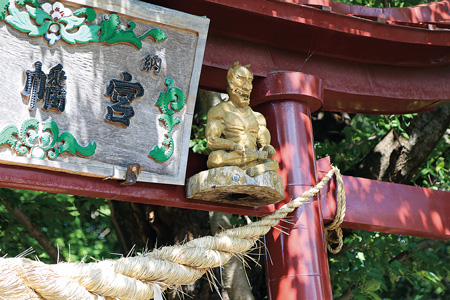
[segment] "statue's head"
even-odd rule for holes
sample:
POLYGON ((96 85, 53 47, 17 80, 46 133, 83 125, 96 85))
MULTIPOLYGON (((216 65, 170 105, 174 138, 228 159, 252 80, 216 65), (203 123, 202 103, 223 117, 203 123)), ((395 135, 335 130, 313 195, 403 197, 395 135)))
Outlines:
POLYGON ((238 107, 244 107, 249 105, 250 101, 250 94, 252 90, 252 86, 253 74, 249 70, 250 65, 243 66, 239 65, 239 62, 235 62, 228 71, 227 76, 227 92, 229 96, 231 101, 238 107))

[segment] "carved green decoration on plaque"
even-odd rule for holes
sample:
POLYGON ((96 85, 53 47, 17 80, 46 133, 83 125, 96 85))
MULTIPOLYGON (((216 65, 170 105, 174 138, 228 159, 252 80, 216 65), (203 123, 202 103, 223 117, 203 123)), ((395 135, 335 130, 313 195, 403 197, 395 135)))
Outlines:
POLYGON ((19 128, 14 125, 6 125, 0 132, 0 145, 9 144, 12 149, 19 155, 23 156, 30 152, 32 158, 43 159, 47 158, 54 160, 61 154, 67 153, 84 157, 92 156, 95 152, 96 148, 96 143, 90 143, 84 147, 79 145, 74 136, 68 132, 59 133, 59 128, 55 121, 49 120, 41 122, 33 118, 25 120, 19 128))
POLYGON ((156 42, 161 42, 168 38, 163 31, 157 28, 150 29, 141 36, 137 37, 134 31, 136 24, 131 21, 127 24, 131 27, 127 30, 120 29, 121 22, 117 14, 104 15, 99 25, 93 24, 84 24, 90 23, 97 18, 97 14, 93 8, 81 8, 73 12, 68 8, 59 2, 39 4, 36 0, 22 0, 14 2, 18 5, 26 8, 26 11, 19 10, 16 5, 8 0, 0 0, 0 19, 3 19, 12 26, 18 30, 26 33, 30 36, 45 36, 51 46, 62 38, 62 39, 71 44, 94 42, 106 42, 112 44, 122 42, 131 43, 139 49, 143 48, 141 40, 151 35, 156 42), (28 2, 33 5, 24 4, 28 2), (9 15, 5 16, 8 10, 9 15))
POLYGON ((174 110, 177 111, 181 110, 185 104, 185 96, 182 90, 173 86, 174 79, 168 77, 165 81, 166 85, 168 85, 168 89, 166 93, 161 93, 156 104, 154 105, 159 106, 162 113, 159 120, 163 122, 167 130, 165 137, 162 143, 165 146, 155 146, 150 152, 148 156, 154 159, 158 162, 162 162, 168 160, 172 156, 174 149, 174 142, 171 133, 173 129, 180 121, 174 114, 174 110), (166 152, 166 146, 169 147, 166 152))
POLYGON ((99 36, 99 41, 106 42, 111 44, 119 42, 128 42, 134 45, 139 49, 143 48, 141 40, 148 36, 152 36, 156 42, 161 42, 168 38, 161 29, 154 28, 148 31, 141 36, 137 37, 133 30, 135 29, 136 25, 134 22, 130 21, 128 24, 130 29, 126 30, 118 29, 121 22, 117 14, 113 14, 109 16, 104 16, 100 24, 102 28, 100 38, 99 36))

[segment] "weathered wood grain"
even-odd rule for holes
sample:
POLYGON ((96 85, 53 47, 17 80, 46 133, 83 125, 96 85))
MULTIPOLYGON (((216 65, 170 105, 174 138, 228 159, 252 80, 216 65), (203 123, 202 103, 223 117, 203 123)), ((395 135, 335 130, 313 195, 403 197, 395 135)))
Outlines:
POLYGON ((234 166, 226 166, 224 167, 214 168, 200 172, 187 179, 186 190, 186 197, 189 199, 200 199, 205 201, 209 201, 223 203, 229 203, 238 205, 255 207, 265 205, 274 204, 284 199, 284 191, 282 179, 274 171, 269 171, 254 177, 250 177, 241 168, 234 166))
POLYGON ((73 11, 80 7, 93 7, 97 13, 97 19, 92 23, 99 23, 103 14, 118 13, 125 30, 129 20, 137 24, 135 31, 138 36, 151 28, 159 28, 167 35, 168 39, 158 44, 150 37, 143 39, 142 50, 128 43, 111 44, 95 42, 71 45, 61 40, 50 46, 44 37, 32 37, 13 28, 3 20, 0 21, 0 130, 7 125, 19 126, 26 118, 35 118, 42 121, 50 119, 58 124, 60 132, 70 132, 82 146, 95 141, 98 148, 93 156, 82 157, 65 154, 53 160, 47 158, 43 160, 17 155, 8 144, 0 146, 0 162, 8 164, 17 164, 106 178, 124 179, 127 165, 139 163, 145 170, 138 176, 138 181, 174 184, 184 184, 190 132, 197 89, 209 20, 136 1, 61 1, 73 11), (25 85, 26 70, 34 70, 35 61, 43 62, 43 70, 47 75, 51 67, 61 63, 65 72, 67 99, 65 111, 43 110, 43 101, 38 101, 35 111, 28 110, 28 99, 21 93, 25 85), (147 156, 153 147, 162 145, 166 129, 159 119, 161 112, 156 103, 160 94, 167 92, 166 77, 174 78, 174 86, 182 90, 186 97, 185 107, 174 114, 182 121, 172 131, 175 147, 174 155, 160 164, 147 156), (104 121, 107 107, 112 104, 110 97, 105 96, 105 89, 111 79, 120 79, 123 71, 129 72, 133 77, 132 82, 138 82, 144 87, 144 95, 131 103, 135 114, 127 128, 104 121), (159 74, 140 70, 146 54, 162 57, 162 68, 159 74))

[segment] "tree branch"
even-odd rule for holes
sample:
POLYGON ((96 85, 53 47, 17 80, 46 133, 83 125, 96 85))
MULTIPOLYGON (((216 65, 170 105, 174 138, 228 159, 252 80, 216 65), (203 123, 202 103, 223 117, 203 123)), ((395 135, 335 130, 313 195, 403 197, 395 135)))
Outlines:
POLYGON ((439 240, 425 240, 421 241, 418 248, 412 251, 408 250, 403 251, 397 255, 390 259, 389 263, 391 263, 395 261, 404 262, 409 259, 410 256, 415 252, 419 252, 433 246, 445 243, 447 241, 439 240))
POLYGON ((354 295, 351 291, 351 289, 348 290, 348 291, 343 294, 339 297, 334 300, 349 300, 353 298, 354 296, 354 295))
POLYGON ((127 245, 122 229, 119 225, 116 217, 114 205, 112 204, 111 200, 107 200, 109 207, 111 211, 111 220, 115 229, 120 243, 122 248, 123 253, 127 254, 130 250, 127 245))
POLYGON ((409 183, 416 171, 432 151, 450 125, 450 103, 439 106, 436 110, 418 114, 411 122, 411 124, 406 130, 409 136, 409 139, 397 134, 392 130, 385 136, 363 160, 346 173, 348 175, 398 183, 409 183))
POLYGON ((38 227, 34 223, 33 225, 30 219, 19 207, 11 205, 11 203, 0 198, 0 201, 10 213, 14 215, 19 222, 23 225, 30 235, 32 237, 40 244, 54 262, 65 261, 65 258, 61 255, 63 254, 59 254, 57 249, 43 231, 38 227))
POLYGON ((145 245, 145 247, 149 247, 150 249, 154 247, 157 236, 155 231, 150 224, 148 215, 146 213, 146 206, 142 204, 136 203, 129 203, 132 210, 134 218, 137 224, 137 228, 136 229, 139 237, 141 241, 142 245, 145 245))

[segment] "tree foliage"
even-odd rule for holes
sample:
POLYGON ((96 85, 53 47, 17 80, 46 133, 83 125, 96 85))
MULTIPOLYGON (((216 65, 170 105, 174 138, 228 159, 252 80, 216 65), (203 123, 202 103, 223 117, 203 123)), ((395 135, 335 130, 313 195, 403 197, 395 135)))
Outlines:
POLYGON ((398 8, 418 5, 432 2, 436 2, 435 1, 423 0, 340 0, 339 2, 352 5, 357 5, 382 8, 396 7, 398 8))
MULTIPOLYGON (((448 256, 450 249, 450 245, 441 241, 391 234, 351 230, 345 230, 344 250, 337 255, 330 255, 330 269, 333 292, 336 299, 393 299, 448 299, 450 295, 450 268, 448 262, 448 256)), ((331 141, 325 138, 316 142, 316 152, 319 157, 326 156, 331 156, 331 161, 339 167, 344 173, 351 169, 379 143, 381 139, 389 133, 393 132, 395 136, 408 139, 411 125, 420 115, 358 115, 353 116, 349 125, 341 131, 341 141, 331 141)), ((411 177, 409 184, 442 190, 450 191, 450 176, 449 172, 450 164, 449 150, 450 142, 447 131, 421 166, 411 177)))
POLYGON ((59 250, 59 261, 70 261, 90 261, 92 256, 97 259, 109 258, 112 253, 117 253, 117 239, 111 223, 109 207, 105 199, 100 199, 58 194, 53 194, 22 190, 0 189, 0 200, 3 204, 0 208, 0 247, 2 255, 16 256, 30 248, 34 249, 36 257, 45 262, 49 263, 56 262, 42 246, 46 239, 59 250), (17 216, 7 210, 7 206, 20 211, 30 220, 34 226, 44 233, 37 238, 31 236, 17 216))
POLYGON ((450 249, 448 245, 440 241, 422 239, 415 237, 360 231, 347 232, 345 240, 345 249, 338 255, 329 257, 333 292, 337 299, 372 299, 376 300, 383 299, 449 299, 449 271, 447 259, 447 254, 450 249))

